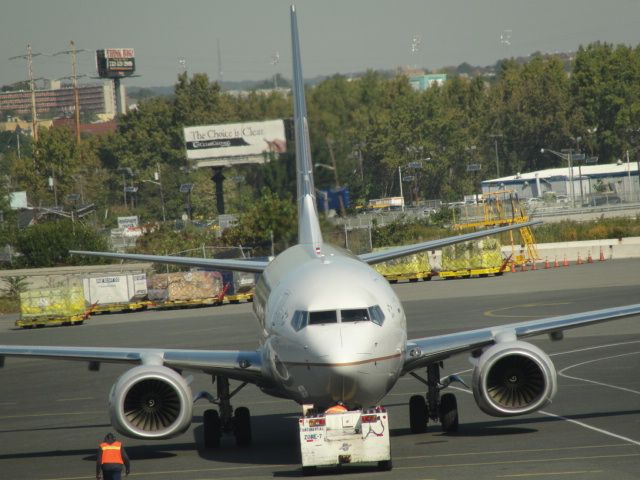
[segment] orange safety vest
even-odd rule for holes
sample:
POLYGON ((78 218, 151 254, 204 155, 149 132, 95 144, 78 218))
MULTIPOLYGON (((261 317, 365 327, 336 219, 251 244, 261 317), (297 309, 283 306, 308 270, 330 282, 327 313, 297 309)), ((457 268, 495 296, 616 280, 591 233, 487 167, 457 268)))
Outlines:
POLYGON ((101 443, 100 446, 101 452, 102 450, 101 464, 124 464, 121 452, 122 445, 121 442, 116 441, 111 444, 107 443, 101 443))
POLYGON ((334 413, 342 413, 347 411, 347 408, 341 405, 334 405, 326 410, 325 413, 329 414, 334 413))

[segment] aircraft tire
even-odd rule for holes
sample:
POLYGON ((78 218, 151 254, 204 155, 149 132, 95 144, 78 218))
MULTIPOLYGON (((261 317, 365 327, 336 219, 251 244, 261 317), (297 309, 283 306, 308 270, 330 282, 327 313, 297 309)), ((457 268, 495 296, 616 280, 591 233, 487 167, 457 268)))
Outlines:
POLYGON ((393 467, 393 464, 391 458, 390 460, 378 461, 378 469, 382 471, 391 471, 393 467))
POLYGON ((412 395, 409 403, 410 425, 410 429, 412 433, 424 433, 427 428, 427 424, 428 420, 426 402, 424 397, 420 395, 412 395))
POLYGON ((449 393, 442 395, 440 401, 440 410, 439 415, 442 428, 446 432, 456 432, 458 429, 459 421, 457 405, 457 400, 454 394, 449 393))
POLYGON ((220 440, 222 435, 220 418, 217 410, 213 409, 206 409, 203 415, 204 439, 204 445, 206 449, 219 448, 220 446, 220 440))
POLYGON ((234 417, 234 429, 237 446, 244 447, 251 445, 252 441, 252 437, 250 413, 249 409, 245 407, 240 407, 235 410, 234 417))

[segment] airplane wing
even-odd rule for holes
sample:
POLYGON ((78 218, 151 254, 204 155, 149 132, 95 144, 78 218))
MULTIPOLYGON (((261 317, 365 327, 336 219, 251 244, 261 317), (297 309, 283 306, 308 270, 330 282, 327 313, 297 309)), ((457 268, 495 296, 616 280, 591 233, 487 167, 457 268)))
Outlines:
POLYGON ((422 368, 431 363, 443 360, 455 354, 471 351, 491 345, 503 339, 510 340, 520 339, 536 335, 561 333, 566 330, 622 318, 640 315, 640 304, 584 312, 535 320, 437 336, 408 340, 403 373, 407 373, 418 368, 422 368))
POLYGON ((511 224, 506 226, 483 230, 466 234, 443 238, 405 246, 398 247, 376 252, 359 255, 359 258, 367 264, 374 264, 427 250, 438 249, 442 247, 499 233, 507 231, 526 227, 543 223, 539 220, 535 220, 517 224, 511 224))
POLYGON ((269 262, 238 259, 215 259, 184 257, 151 255, 143 254, 126 254, 106 252, 81 251, 71 250, 70 253, 79 255, 94 256, 148 262, 174 264, 181 265, 247 272, 255 273, 259 273, 263 272, 269 262))
POLYGON ((118 363, 138 365, 161 365, 178 370, 200 371, 212 375, 223 375, 233 379, 244 381, 261 385, 268 381, 262 374, 262 359, 259 351, 194 350, 180 349, 121 348, 85 347, 10 345, 0 345, 0 366, 4 366, 4 357, 24 357, 82 361, 90 362, 95 366, 100 363, 118 363))

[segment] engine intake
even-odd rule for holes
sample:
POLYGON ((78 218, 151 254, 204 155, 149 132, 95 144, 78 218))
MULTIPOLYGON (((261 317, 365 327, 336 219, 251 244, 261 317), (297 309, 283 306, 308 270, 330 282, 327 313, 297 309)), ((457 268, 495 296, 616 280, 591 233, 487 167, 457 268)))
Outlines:
POLYGON ((557 387, 557 378, 555 368, 547 354, 537 347, 526 342, 516 341, 496 344, 486 350, 479 358, 473 372, 473 392, 477 403, 483 412, 493 416, 512 416, 526 414, 538 410, 548 404, 556 393, 557 387))
POLYGON ((163 366, 138 366, 124 373, 113 386, 110 394, 109 405, 112 425, 122 434, 135 438, 167 438, 181 434, 189 427, 192 417, 192 394, 190 388, 183 377, 173 370, 163 366))

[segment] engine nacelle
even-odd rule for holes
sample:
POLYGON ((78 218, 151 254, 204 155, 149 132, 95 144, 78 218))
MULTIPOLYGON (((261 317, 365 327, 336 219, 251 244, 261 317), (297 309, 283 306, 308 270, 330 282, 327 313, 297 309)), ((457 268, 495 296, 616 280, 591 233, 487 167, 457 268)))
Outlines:
POLYGON ((190 387, 182 376, 170 368, 158 365, 142 365, 129 370, 122 375, 112 387, 109 398, 109 408, 112 424, 117 431, 131 438, 155 439, 168 438, 183 433, 190 425, 192 418, 193 399, 190 387))
POLYGON ((475 400, 482 411, 493 416, 514 416, 530 413, 538 410, 548 404, 555 395, 557 388, 557 376, 555 368, 549 356, 536 346, 521 341, 498 343, 486 349, 478 359, 473 372, 472 383, 475 400))

